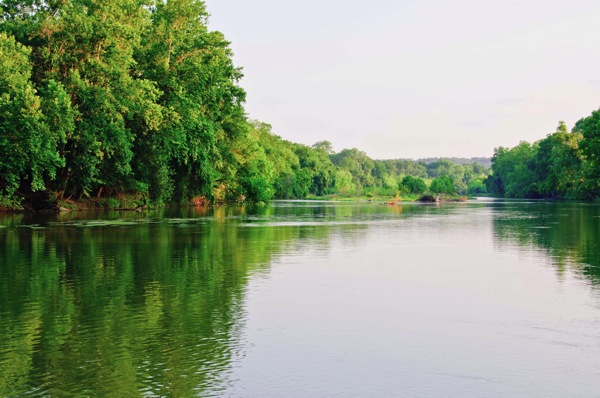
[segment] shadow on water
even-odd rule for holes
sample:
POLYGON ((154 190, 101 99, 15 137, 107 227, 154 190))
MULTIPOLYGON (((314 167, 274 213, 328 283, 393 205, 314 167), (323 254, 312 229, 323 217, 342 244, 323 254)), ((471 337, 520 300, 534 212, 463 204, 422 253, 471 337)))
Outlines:
POLYGON ((278 203, 272 206, 249 208, 244 207, 164 209, 139 213, 111 211, 36 215, 14 214, 0 218, 0 384, 0 396, 75 395, 120 396, 152 395, 165 396, 218 396, 231 382, 229 376, 234 358, 243 356, 244 297, 248 278, 267 275, 273 259, 283 254, 312 247, 327 247, 331 231, 360 236, 373 220, 391 221, 414 215, 426 214, 434 209, 426 206, 369 206, 352 204, 278 203))
POLYGON ((539 202, 505 202, 495 204, 494 229, 497 242, 499 246, 515 243, 522 247, 533 247, 545 251, 557 268, 557 272, 562 273, 570 266, 575 272, 588 278, 595 284, 600 284, 600 206, 594 204, 539 202))

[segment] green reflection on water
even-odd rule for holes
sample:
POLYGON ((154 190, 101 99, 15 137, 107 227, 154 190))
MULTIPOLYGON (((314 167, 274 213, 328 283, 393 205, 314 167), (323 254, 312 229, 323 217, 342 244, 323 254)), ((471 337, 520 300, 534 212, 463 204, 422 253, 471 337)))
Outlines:
POLYGON ((600 282, 600 206, 592 204, 539 202, 524 203, 514 202, 498 203, 494 224, 495 236, 499 243, 508 242, 514 242, 523 247, 532 247, 546 251, 552 262, 556 267, 559 274, 563 273, 570 267, 596 284, 600 282))
MULTIPOLYGON (((226 381, 227 369, 239 343, 244 287, 248 275, 267 267, 272 257, 298 239, 303 228, 239 228, 226 217, 243 217, 243 211, 232 209, 218 209, 205 214, 181 211, 177 221, 163 219, 161 213, 139 215, 108 213, 93 221, 86 220, 83 214, 61 215, 52 220, 38 220, 34 225, 19 226, 23 215, 7 217, 0 235, 0 262, 1 266, 0 291, 0 396, 42 393, 51 395, 76 394, 135 396, 141 393, 174 396, 188 396, 201 393, 203 388, 216 392, 226 381)), ((313 231, 312 238, 318 240, 319 231, 313 231)))
POLYGON ((354 231, 366 228, 361 222, 377 219, 391 219, 430 211, 427 207, 387 208, 383 206, 294 204, 253 208, 171 209, 140 213, 124 212, 85 213, 77 212, 54 215, 9 215, 0 219, 0 333, 0 396, 23 395, 88 395, 111 396, 157 395, 164 396, 218 395, 227 385, 232 358, 242 355, 243 302, 247 279, 252 275, 266 274, 274 256, 312 245, 326 245, 332 227, 337 223, 350 223, 337 228, 354 231))

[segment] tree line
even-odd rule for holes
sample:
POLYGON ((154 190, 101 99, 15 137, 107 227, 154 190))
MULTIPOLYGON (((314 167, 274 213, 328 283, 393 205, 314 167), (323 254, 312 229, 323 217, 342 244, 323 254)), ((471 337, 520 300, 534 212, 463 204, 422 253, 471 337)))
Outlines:
POLYGON ((488 175, 488 168, 475 161, 469 164, 458 164, 446 159, 438 159, 429 163, 407 159, 379 160, 372 159, 364 152, 356 148, 344 149, 336 153, 329 141, 320 141, 309 147, 301 144, 291 143, 272 133, 270 124, 253 121, 253 131, 258 132, 258 147, 263 150, 266 158, 264 163, 270 165, 271 172, 263 175, 272 177, 259 186, 267 187, 260 192, 271 192, 274 198, 304 198, 308 196, 340 195, 351 196, 385 196, 399 194, 420 194, 426 192, 456 194, 474 194, 486 192, 485 181, 488 175))
POLYGON ((569 133, 564 122, 560 122, 555 132, 532 144, 524 141, 513 148, 496 147, 492 162, 491 173, 486 182, 486 186, 491 194, 512 198, 539 198, 581 200, 597 200, 600 196, 600 111, 594 111, 590 116, 580 119, 569 133))
POLYGON ((0 207, 10 208, 54 206, 57 201, 91 200, 116 207, 125 203, 161 205, 171 203, 245 201, 267 201, 273 198, 302 198, 310 195, 371 193, 375 191, 422 190, 403 177, 411 176, 427 182, 443 175, 451 179, 457 192, 485 189, 486 169, 476 164, 457 165, 451 161, 418 162, 403 160, 374 161, 356 148, 333 153, 329 142, 320 142, 311 147, 288 142, 273 134, 267 124, 248 120, 244 110, 245 92, 238 84, 242 70, 234 65, 229 44, 221 33, 208 30, 205 2, 197 0, 173 0, 156 2, 148 0, 2 0, 0 24, 0 207))
POLYGON ((232 64, 229 44, 220 33, 207 30, 207 9, 202 1, 178 0, 163 2, 124 0, 6 0, 1 3, 0 38, 0 169, 0 188, 4 205, 15 206, 39 192, 53 192, 60 198, 83 198, 131 194, 158 204, 186 200, 197 195, 212 196, 212 189, 235 179, 236 171, 249 168, 239 164, 234 152, 245 146, 249 133, 242 105, 245 94, 237 84, 242 72, 232 64))

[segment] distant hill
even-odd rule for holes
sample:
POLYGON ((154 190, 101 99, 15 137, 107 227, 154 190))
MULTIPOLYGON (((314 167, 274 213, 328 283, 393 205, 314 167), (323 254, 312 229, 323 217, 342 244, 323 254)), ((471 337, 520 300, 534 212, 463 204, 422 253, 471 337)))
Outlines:
POLYGON ((447 160, 453 163, 463 165, 468 164, 477 163, 487 168, 491 167, 491 158, 483 157, 464 158, 452 157, 432 157, 430 158, 422 158, 417 160, 417 162, 423 162, 427 164, 432 163, 439 160, 447 160))

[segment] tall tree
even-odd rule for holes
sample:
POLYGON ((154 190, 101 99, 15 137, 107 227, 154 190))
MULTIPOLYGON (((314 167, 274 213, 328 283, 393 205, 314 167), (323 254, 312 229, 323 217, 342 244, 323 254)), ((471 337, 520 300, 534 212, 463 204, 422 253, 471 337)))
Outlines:
POLYGON ((580 177, 584 179, 585 186, 585 190, 590 198, 596 198, 600 197, 600 110, 596 110, 589 116, 578 121, 573 130, 582 134, 583 138, 580 145, 582 153, 585 157, 583 165, 583 175, 580 177))
POLYGON ((0 31, 0 154, 0 196, 5 197, 0 201, 0 205, 19 206, 22 198, 29 193, 46 189, 46 180, 55 177, 57 169, 64 165, 64 160, 56 149, 65 140, 65 132, 63 128, 50 129, 49 124, 54 127, 55 121, 52 117, 58 117, 64 102, 64 92, 59 85, 53 83, 45 90, 48 96, 55 96, 55 100, 45 101, 50 119, 45 117, 43 111, 44 104, 30 80, 32 67, 29 61, 30 49, 16 42, 14 38, 0 31))
POLYGON ((196 0, 170 0, 158 3, 152 15, 152 24, 144 36, 142 50, 136 56, 140 70, 149 80, 153 81, 162 92, 158 102, 167 112, 166 122, 157 133, 141 143, 137 152, 142 156, 149 148, 158 151, 157 157, 167 159, 162 164, 170 164, 174 172, 173 181, 176 197, 180 200, 197 195, 211 196, 213 187, 226 183, 228 162, 231 158, 230 148, 232 140, 246 131, 244 110, 242 106, 245 96, 244 91, 236 85, 241 76, 241 71, 233 65, 229 45, 221 33, 207 30, 207 14, 204 2, 196 0))

